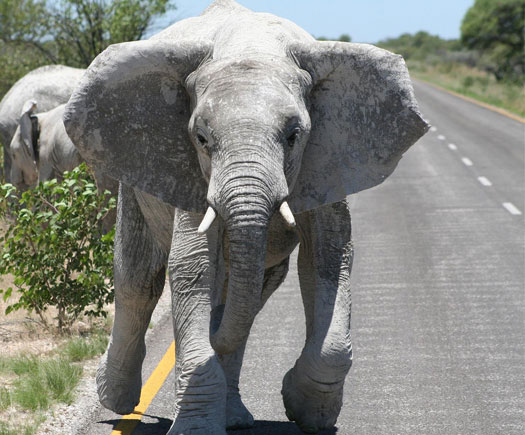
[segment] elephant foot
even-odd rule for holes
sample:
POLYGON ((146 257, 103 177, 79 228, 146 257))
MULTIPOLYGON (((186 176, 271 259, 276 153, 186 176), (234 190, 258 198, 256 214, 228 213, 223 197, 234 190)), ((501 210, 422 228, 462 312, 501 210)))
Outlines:
POLYGON ((106 408, 116 413, 123 415, 131 413, 139 402, 142 384, 141 379, 141 369, 130 372, 116 368, 108 363, 107 352, 102 358, 97 371, 96 379, 98 396, 101 404, 106 408))
POLYGON ((216 356, 212 355, 200 361, 194 358, 180 363, 181 367, 175 368, 178 374, 177 385, 176 410, 173 425, 168 433, 172 435, 205 434, 226 434, 226 401, 227 394, 226 381, 223 370, 216 356))
POLYGON ((320 384, 314 381, 309 377, 301 373, 297 373, 297 369, 294 367, 284 376, 283 383, 282 394, 287 418, 291 421, 295 421, 301 430, 306 433, 310 433, 314 434, 322 430, 334 427, 342 406, 343 384, 341 381, 340 387, 334 389, 333 385, 320 384))
POLYGON ((176 419, 167 434, 168 435, 227 435, 226 431, 224 427, 217 423, 201 417, 192 417, 194 418, 182 419, 176 419))
POLYGON ((227 429, 246 429, 250 428, 254 426, 254 419, 252 415, 245 406, 242 401, 239 394, 237 393, 235 394, 228 394, 226 409, 226 425, 227 429))

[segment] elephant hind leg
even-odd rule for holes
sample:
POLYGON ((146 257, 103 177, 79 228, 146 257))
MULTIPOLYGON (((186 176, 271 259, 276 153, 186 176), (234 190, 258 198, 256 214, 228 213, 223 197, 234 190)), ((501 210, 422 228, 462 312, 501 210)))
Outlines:
MULTIPOLYGON (((254 419, 252 415, 243 403, 239 391, 239 381, 246 344, 246 340, 241 347, 233 354, 225 355, 219 355, 219 360, 223 368, 226 377, 227 385, 227 411, 226 416, 228 429, 246 429, 254 426, 254 419)), ((288 271, 289 263, 289 256, 279 264, 265 271, 263 288, 262 293, 261 309, 269 298, 284 280, 288 271)))
POLYGON ((97 386, 100 402, 107 408, 119 414, 131 413, 140 400, 142 363, 146 352, 144 338, 153 311, 162 293, 166 278, 165 267, 167 260, 167 253, 163 253, 158 247, 149 230, 131 188, 121 185, 119 193, 117 225, 115 240, 114 278, 115 286, 115 317, 109 346, 100 363, 97 373, 97 386))

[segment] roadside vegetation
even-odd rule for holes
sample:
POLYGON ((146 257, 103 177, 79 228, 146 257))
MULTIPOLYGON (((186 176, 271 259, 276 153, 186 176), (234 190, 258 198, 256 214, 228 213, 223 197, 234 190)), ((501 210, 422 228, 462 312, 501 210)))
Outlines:
POLYGON ((11 274, 14 278, 12 287, 0 288, 4 301, 8 301, 15 288, 19 295, 18 299, 6 307, 6 314, 21 309, 37 314, 43 327, 51 328, 44 314, 49 307, 56 308, 56 326, 60 332, 68 331, 75 320, 82 314, 88 317, 106 316, 105 306, 113 301, 112 281, 114 228, 103 234, 103 221, 116 205, 116 199, 107 191, 102 194, 98 192, 94 179, 84 162, 72 171, 64 173, 61 183, 55 179, 41 183, 34 188, 21 193, 11 184, 0 185, 0 216, 8 223, 6 232, 0 239, 0 274, 11 274))
POLYGON ((404 34, 399 37, 379 41, 377 45, 401 55, 405 58, 412 76, 501 108, 525 117, 525 45, 523 28, 525 28, 525 0, 476 0, 474 4, 467 12, 463 19, 461 27, 461 38, 457 40, 446 40, 423 31, 413 35, 404 34))
POLYGON ((44 413, 56 403, 73 403, 75 389, 83 373, 83 362, 102 354, 107 346, 109 327, 108 315, 109 305, 113 300, 112 264, 114 228, 104 234, 102 223, 110 210, 115 207, 115 198, 109 196, 109 191, 99 195, 92 175, 83 163, 71 172, 64 173, 62 181, 47 181, 20 194, 11 184, 0 185, 0 216, 3 220, 4 233, 0 237, 0 274, 10 278, 0 284, 0 293, 6 318, 19 311, 34 329, 44 330, 54 342, 50 350, 29 349, 13 355, 3 352, 0 361, 0 434, 33 433, 44 418, 44 413))
MULTIPOLYGON (((88 361, 103 353, 107 345, 113 307, 112 252, 114 230, 104 233, 101 223, 108 211, 115 206, 115 199, 99 193, 87 168, 83 166, 65 175, 63 181, 51 180, 23 193, 15 191, 13 186, 0 183, 0 342, 3 347, 0 358, 0 435, 33 434, 56 403, 71 403, 74 399, 74 392, 88 361)), ((29 72, 43 65, 58 64, 84 68, 110 44, 141 39, 147 34, 161 29, 157 25, 167 11, 175 9, 174 0, 0 0, 0 100, 16 81, 29 72)))
POLYGON ((108 342, 108 327, 104 329, 96 329, 84 336, 74 337, 68 339, 56 349, 48 355, 28 355, 24 354, 8 357, 0 356, 0 435, 17 434, 34 434, 37 428, 45 419, 44 413, 53 405, 59 403, 71 404, 74 399, 74 390, 81 378, 83 371, 82 362, 100 355, 104 352, 108 342))
POLYGON ((459 63, 442 63, 433 65, 429 63, 412 60, 407 62, 411 76, 417 79, 422 80, 441 87, 477 100, 500 108, 525 118, 525 89, 523 85, 513 83, 504 81, 498 81, 490 74, 480 69, 459 63))

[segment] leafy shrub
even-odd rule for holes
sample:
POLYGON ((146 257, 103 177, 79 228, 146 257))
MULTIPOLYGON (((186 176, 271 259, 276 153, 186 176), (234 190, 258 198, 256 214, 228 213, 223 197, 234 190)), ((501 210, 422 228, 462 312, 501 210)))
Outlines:
POLYGON ((475 81, 474 77, 470 76, 467 76, 463 78, 462 83, 463 87, 467 88, 471 87, 474 83, 475 81))
MULTIPOLYGON (((16 188, 10 184, 0 185, 0 215, 7 219, 13 217, 5 235, 0 240, 4 245, 0 253, 0 274, 10 273, 15 276, 14 283, 21 295, 18 301, 7 307, 6 314, 19 309, 34 310, 45 324, 44 311, 51 306, 58 310, 57 318, 59 330, 67 329, 81 313, 91 317, 106 316, 103 306, 113 301, 112 280, 113 244, 114 229, 103 235, 101 222, 111 209, 115 208, 115 201, 107 190, 103 195, 98 194, 95 182, 84 164, 65 175, 63 181, 52 180, 41 183, 33 189, 23 192, 18 199, 16 188)), ((5 301, 12 295, 12 287, 0 291, 5 301)))

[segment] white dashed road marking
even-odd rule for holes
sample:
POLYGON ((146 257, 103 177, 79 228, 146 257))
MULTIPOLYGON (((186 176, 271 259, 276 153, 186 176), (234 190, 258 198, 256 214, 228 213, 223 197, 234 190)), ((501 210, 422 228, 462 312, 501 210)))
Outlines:
POLYGON ((478 181, 484 186, 492 186, 492 182, 485 177, 484 176, 480 176, 479 178, 478 176, 478 181))
MULTIPOLYGON (((506 202, 501 205, 511 214, 514 215, 522 215, 522 212, 513 204, 509 202, 506 202)), ((491 181, 487 178, 483 176, 476 177, 480 184, 484 186, 489 187, 493 185, 491 181)), ((461 160, 465 166, 469 167, 473 166, 473 162, 467 157, 462 157, 461 160)), ((448 148, 453 151, 457 151, 458 147, 453 143, 449 143, 448 148)), ((440 134, 437 138, 443 142, 446 138, 445 136, 440 134)), ((430 129, 431 132, 436 132, 437 128, 433 125, 430 129)))
POLYGON ((505 202, 504 204, 503 202, 503 207, 513 215, 520 215, 523 213, 513 204, 509 202, 505 202))

